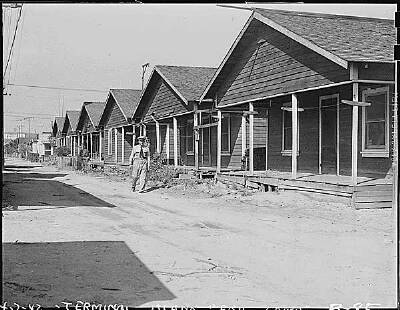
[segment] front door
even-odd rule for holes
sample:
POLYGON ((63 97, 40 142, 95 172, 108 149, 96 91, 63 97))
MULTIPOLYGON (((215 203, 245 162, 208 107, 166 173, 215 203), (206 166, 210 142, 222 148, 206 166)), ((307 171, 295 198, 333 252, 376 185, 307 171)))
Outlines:
MULTIPOLYGON (((210 127, 206 127, 208 128, 201 128, 199 131, 199 161, 200 161, 199 165, 204 167, 208 167, 211 166, 211 154, 210 145, 211 137, 210 132, 210 127)), ((201 115, 201 123, 199 123, 203 125, 211 123, 210 122, 210 115, 206 114, 208 115, 201 115)))
POLYGON ((338 97, 336 96, 330 96, 328 97, 321 97, 320 100, 320 173, 333 174, 338 173, 337 164, 338 144, 337 146, 338 139, 337 135, 338 97))

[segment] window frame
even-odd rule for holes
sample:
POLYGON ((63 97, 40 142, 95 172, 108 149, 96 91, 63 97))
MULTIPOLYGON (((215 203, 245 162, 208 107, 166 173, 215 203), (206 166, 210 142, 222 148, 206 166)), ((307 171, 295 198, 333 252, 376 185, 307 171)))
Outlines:
POLYGON ((362 107, 362 148, 361 153, 362 157, 376 157, 389 158, 390 133, 390 121, 389 117, 390 111, 389 109, 390 105, 390 94, 389 86, 374 88, 368 88, 362 91, 362 100, 367 103, 367 96, 372 95, 386 94, 385 113, 385 148, 366 148, 366 135, 367 131, 366 110, 367 107, 362 107))
MULTIPOLYGON (((281 154, 283 156, 292 156, 292 149, 285 149, 285 119, 284 114, 285 112, 290 113, 290 116, 292 116, 292 111, 287 111, 289 110, 282 109, 282 135, 281 154)), ((299 156, 300 144, 299 134, 300 128, 299 130, 300 125, 300 121, 298 121, 297 133, 297 142, 298 140, 297 147, 297 156, 299 156)), ((282 104, 282 107, 291 107, 291 102, 286 103, 282 104)), ((298 115, 298 120, 299 120, 300 113, 299 112, 301 111, 297 111, 298 115)))

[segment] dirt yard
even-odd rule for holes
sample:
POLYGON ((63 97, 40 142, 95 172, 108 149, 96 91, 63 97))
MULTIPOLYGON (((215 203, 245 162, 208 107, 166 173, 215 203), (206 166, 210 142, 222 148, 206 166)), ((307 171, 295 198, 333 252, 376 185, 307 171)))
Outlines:
POLYGON ((346 308, 358 303, 372 303, 387 307, 395 307, 396 263, 394 239, 394 221, 391 209, 355 210, 350 208, 346 199, 315 194, 257 192, 231 188, 211 182, 200 183, 185 181, 173 187, 155 189, 143 194, 131 193, 128 180, 122 181, 117 178, 60 171, 52 167, 26 167, 26 162, 6 161, 4 194, 7 210, 3 212, 3 301, 20 304, 37 303, 43 306, 53 306, 62 302, 78 300, 104 304, 117 303, 133 306, 216 306, 327 307, 331 304, 342 304, 346 308))

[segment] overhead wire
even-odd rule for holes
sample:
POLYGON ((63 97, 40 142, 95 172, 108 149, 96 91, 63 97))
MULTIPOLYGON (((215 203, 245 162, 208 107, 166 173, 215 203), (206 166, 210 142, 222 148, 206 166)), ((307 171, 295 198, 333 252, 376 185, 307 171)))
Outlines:
POLYGON ((36 85, 22 84, 8 83, 7 85, 11 86, 22 87, 34 88, 47 89, 61 90, 74 91, 80 91, 95 92, 99 92, 106 93, 109 91, 107 90, 90 89, 78 88, 74 88, 60 87, 46 86, 36 85))
POLYGON ((3 75, 3 80, 4 82, 6 72, 9 65, 10 60, 12 51, 15 41, 16 36, 18 29, 19 22, 22 14, 22 11, 23 5, 21 5, 19 11, 18 19, 17 19, 15 28, 12 41, 10 48, 10 50, 8 56, 7 63, 6 61, 5 71, 3 75))
POLYGON ((23 32, 26 14, 26 6, 25 9, 23 12, 21 20, 21 24, 19 40, 19 44, 17 44, 17 51, 16 62, 15 66, 14 75, 12 81, 14 81, 15 82, 18 66, 21 50, 22 43, 23 39, 23 32))

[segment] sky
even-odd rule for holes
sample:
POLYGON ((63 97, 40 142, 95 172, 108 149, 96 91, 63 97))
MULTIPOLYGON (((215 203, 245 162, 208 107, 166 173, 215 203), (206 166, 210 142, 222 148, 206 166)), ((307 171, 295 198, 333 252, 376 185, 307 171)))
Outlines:
MULTIPOLYGON (((19 86, 7 86, 7 95, 3 96, 4 108, 4 131, 16 131, 18 125, 23 125, 23 131, 28 131, 29 121, 25 117, 34 117, 30 121, 31 132, 49 131, 55 116, 65 115, 65 110, 80 110, 83 101, 105 101, 109 88, 128 88, 141 89, 142 64, 150 63, 150 67, 146 72, 147 79, 154 65, 173 65, 218 67, 251 13, 250 11, 221 7, 214 4, 100 4, 24 4, 8 72, 5 81, 10 84, 93 90, 97 91, 78 91, 31 88, 19 86)), ((270 4, 256 5, 265 8, 361 16, 394 19, 395 4, 270 4)), ((3 9, 3 46, 10 46, 13 30, 17 17, 18 9, 3 9)), ((3 50, 3 64, 6 58, 3 50)))

